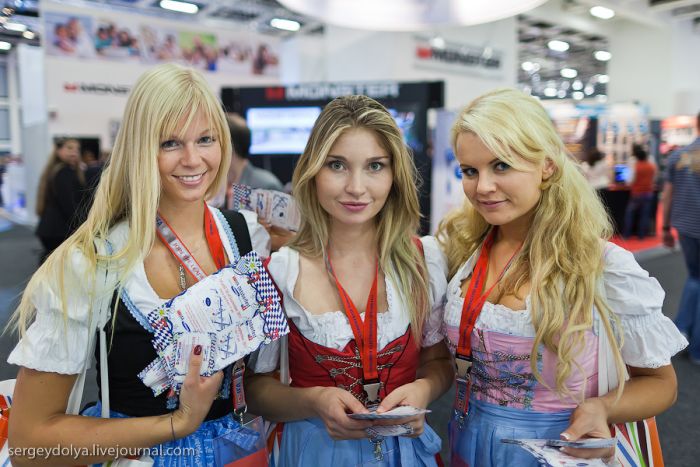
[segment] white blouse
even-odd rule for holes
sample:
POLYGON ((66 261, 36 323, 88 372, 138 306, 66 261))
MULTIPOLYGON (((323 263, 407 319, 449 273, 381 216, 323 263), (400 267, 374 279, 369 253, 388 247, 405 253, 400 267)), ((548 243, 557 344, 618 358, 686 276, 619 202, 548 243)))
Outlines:
MULTIPOLYGON (((619 318, 624 339, 621 351, 625 363, 633 367, 646 368, 657 368, 670 364, 671 357, 686 347, 689 343, 680 333, 672 321, 661 312, 665 293, 656 279, 650 276, 636 261, 632 253, 612 243, 608 243, 605 248, 603 280, 608 305, 619 318)), ((534 338, 535 330, 532 321, 530 296, 527 295, 525 310, 514 311, 503 305, 486 302, 475 324, 476 328, 493 330, 498 332, 515 336, 534 338)), ((464 299, 461 295, 461 283, 471 275, 479 250, 457 271, 448 284, 444 317, 446 327, 459 327, 464 299)), ((448 342, 453 352, 458 342, 448 342)))
MULTIPOLYGON (((64 319, 62 309, 58 279, 41 284, 30 298, 36 309, 36 318, 7 359, 8 363, 40 371, 72 375, 81 373, 85 362, 89 333, 94 332, 96 323, 90 324, 91 313, 89 284, 86 279, 87 263, 83 254, 76 250, 64 272, 66 288, 70 285, 71 291, 66 297, 68 319, 64 319)), ((147 323, 146 315, 167 301, 159 297, 148 282, 143 262, 138 262, 124 280, 124 287, 121 296, 129 310, 140 323, 147 323)), ((240 211, 244 216, 250 233, 252 246, 262 257, 269 256, 269 234, 257 221, 257 214, 247 211, 240 211)), ((217 209, 210 207, 228 257, 235 258, 230 229, 217 209)), ((115 225, 110 231, 108 238, 113 251, 119 251, 128 241, 129 229, 127 222, 123 221, 115 225)), ((110 295, 115 291, 97 289, 96 294, 110 295)))
MULTIPOLYGON (((355 337, 344 311, 331 311, 320 314, 313 314, 307 311, 295 298, 293 294, 299 273, 299 252, 290 248, 285 247, 272 254, 268 269, 283 296, 285 311, 288 317, 305 337, 315 343, 332 349, 341 350, 355 337)), ((428 271, 431 312, 423 328, 422 347, 428 347, 434 345, 442 340, 442 311, 447 283, 447 268, 446 259, 434 237, 426 236, 421 239, 428 271)), ((378 331, 377 345, 379 350, 383 349, 387 344, 405 334, 410 324, 406 302, 411 297, 402 297, 389 275, 384 275, 388 306, 388 310, 378 313, 377 323, 378 331)), ((273 371, 278 367, 280 347, 279 341, 275 341, 271 344, 261 347, 248 364, 255 372, 264 373, 273 371)))

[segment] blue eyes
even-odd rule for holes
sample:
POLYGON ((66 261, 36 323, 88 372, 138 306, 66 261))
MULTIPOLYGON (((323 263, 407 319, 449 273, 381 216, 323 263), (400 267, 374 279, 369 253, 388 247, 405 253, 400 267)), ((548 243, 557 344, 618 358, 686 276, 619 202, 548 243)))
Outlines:
MULTIPOLYGON (((174 150, 182 146, 182 142, 176 139, 173 139, 162 142, 160 145, 161 150, 167 151, 174 150)), ((216 141, 215 137, 207 135, 201 137, 196 140, 196 144, 202 146, 208 146, 212 144, 216 141)))
POLYGON ((473 168, 463 167, 461 170, 462 174, 467 177, 471 177, 475 175, 476 175, 477 171, 473 168))
POLYGON ((173 140, 169 140, 164 142, 160 144, 161 149, 165 150, 169 150, 174 149, 180 144, 177 141, 173 140))
POLYGON ((344 166, 340 161, 334 160, 336 161, 331 161, 327 164, 329 168, 330 168, 335 171, 343 170, 344 166))
MULTIPOLYGON (((511 168, 507 163, 500 161, 493 164, 494 171, 497 173, 501 173, 506 171, 511 168)), ((473 177, 478 175, 478 170, 472 167, 461 167, 460 169, 462 173, 465 177, 473 177)))
MULTIPOLYGON (((345 164, 339 160, 332 160, 327 162, 326 166, 330 168, 331 170, 336 171, 341 171, 346 168, 345 164)), ((386 167, 386 163, 376 161, 375 162, 371 162, 367 165, 367 169, 371 172, 376 172, 380 171, 386 167)))

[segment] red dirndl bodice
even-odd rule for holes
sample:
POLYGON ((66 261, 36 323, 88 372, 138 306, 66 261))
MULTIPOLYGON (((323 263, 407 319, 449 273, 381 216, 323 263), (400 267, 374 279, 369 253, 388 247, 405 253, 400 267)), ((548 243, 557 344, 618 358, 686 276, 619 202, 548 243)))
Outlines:
MULTIPOLYGON (((320 345, 304 337, 295 325, 289 319, 290 331, 288 338, 289 346, 289 367, 292 387, 335 386, 349 391, 365 405, 367 402, 362 383, 362 367, 359 351, 354 338, 341 351, 320 345)), ((419 360, 419 349, 415 342, 409 327, 403 335, 392 341, 379 351, 377 356, 379 377, 381 384, 378 396, 382 399, 397 387, 415 381, 419 360)))

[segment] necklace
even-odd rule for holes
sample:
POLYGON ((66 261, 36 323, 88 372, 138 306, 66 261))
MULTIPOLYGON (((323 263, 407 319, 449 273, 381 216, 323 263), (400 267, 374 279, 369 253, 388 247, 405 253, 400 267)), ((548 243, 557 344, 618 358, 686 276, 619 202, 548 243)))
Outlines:
POLYGON ((180 289, 183 291, 187 288, 185 271, 183 265, 179 262, 178 261, 179 282, 180 289))

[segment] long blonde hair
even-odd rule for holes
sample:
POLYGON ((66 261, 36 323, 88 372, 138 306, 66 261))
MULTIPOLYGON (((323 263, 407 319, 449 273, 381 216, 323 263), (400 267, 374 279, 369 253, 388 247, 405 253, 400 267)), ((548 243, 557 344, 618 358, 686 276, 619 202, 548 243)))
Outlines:
MULTIPOLYGON (((608 214, 592 188, 586 181, 573 157, 567 152, 544 108, 534 98, 514 89, 498 89, 477 98, 461 111, 451 130, 451 141, 454 148, 459 134, 468 132, 477 136, 495 157, 517 170, 524 168, 523 160, 539 165, 551 160, 554 167, 554 174, 542 183, 540 199, 535 207, 531 225, 520 252, 503 280, 502 293, 516 295, 521 286, 530 283, 533 326, 536 331, 531 356, 531 370, 539 381, 544 382, 537 367, 538 347, 542 344, 557 356, 556 389, 559 394, 568 394, 566 383, 576 365, 575 357, 583 348, 585 331, 591 329, 593 322, 593 307, 597 309, 604 328, 611 342, 617 342, 610 322, 617 319, 608 306, 600 286, 604 263, 603 259, 604 241, 610 237, 612 230, 608 214)), ((468 201, 463 207, 449 214, 442 222, 438 235, 447 253, 450 277, 479 247, 491 227, 468 201)), ((620 382, 624 381, 620 343, 613 348, 620 382)))
MULTIPOLYGON (((66 138, 57 140, 42 173, 39 181, 35 213, 41 217, 45 209, 47 202, 47 198, 50 194, 51 185, 56 174, 66 165, 60 158, 58 154, 59 150, 66 144, 70 142, 80 143, 76 138, 66 138)), ((77 177, 81 184, 85 185, 85 180, 83 171, 75 167, 77 177)))
POLYGON ((329 239, 330 218, 318 201, 315 180, 316 174, 321 170, 332 147, 340 136, 348 130, 360 128, 372 131, 390 156, 393 175, 392 187, 386 202, 377 217, 377 232, 380 268, 396 282, 407 303, 413 335, 420 343, 423 324, 429 313, 429 300, 425 260, 413 241, 419 225, 420 211, 416 183, 417 174, 412 155, 403 141, 400 129, 387 110, 380 104, 367 96, 346 96, 335 99, 326 106, 315 123, 305 149, 296 166, 292 179, 293 194, 299 205, 302 220, 298 234, 289 246, 307 257, 318 257, 323 255, 329 239))
POLYGON ((13 317, 13 323, 22 335, 36 313, 30 297, 46 282, 54 284, 57 277, 63 313, 67 317, 67 296, 80 289, 95 295, 95 271, 99 262, 117 268, 120 283, 134 266, 148 255, 155 239, 155 221, 161 190, 161 183, 157 160, 161 142, 174 136, 182 137, 198 112, 203 112, 221 149, 221 162, 214 181, 207 191, 206 198, 216 193, 225 180, 230 163, 231 143, 222 107, 201 75, 197 71, 173 64, 165 64, 153 68, 139 78, 129 97, 110 160, 101 177, 87 220, 49 257, 29 281, 18 308, 13 317), (98 255, 95 249, 95 241, 107 239, 110 229, 119 221, 127 221, 129 226, 128 239, 123 247, 109 255, 98 255), (76 271, 76 265, 85 266, 86 271, 76 271), (76 264, 76 253, 80 259, 76 264))

